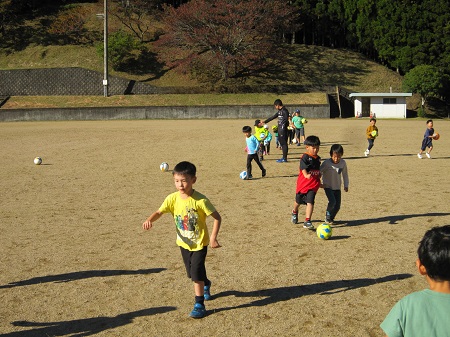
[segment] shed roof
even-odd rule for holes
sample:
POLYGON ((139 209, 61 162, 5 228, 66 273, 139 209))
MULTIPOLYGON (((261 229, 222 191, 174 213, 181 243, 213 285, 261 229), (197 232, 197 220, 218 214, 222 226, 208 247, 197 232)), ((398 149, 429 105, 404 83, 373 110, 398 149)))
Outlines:
POLYGON ((349 97, 408 97, 412 96, 412 93, 350 93, 349 97))

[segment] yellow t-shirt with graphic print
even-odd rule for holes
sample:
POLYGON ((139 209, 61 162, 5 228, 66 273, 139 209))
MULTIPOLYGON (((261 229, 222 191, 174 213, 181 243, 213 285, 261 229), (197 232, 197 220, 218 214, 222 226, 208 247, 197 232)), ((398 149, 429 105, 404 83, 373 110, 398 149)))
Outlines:
POLYGON ((182 199, 178 191, 167 196, 159 209, 160 212, 165 213, 171 213, 174 218, 177 235, 177 245, 191 251, 197 251, 202 249, 209 244, 209 236, 206 224, 206 217, 217 211, 206 196, 194 190, 193 194, 189 197, 185 199, 182 199))

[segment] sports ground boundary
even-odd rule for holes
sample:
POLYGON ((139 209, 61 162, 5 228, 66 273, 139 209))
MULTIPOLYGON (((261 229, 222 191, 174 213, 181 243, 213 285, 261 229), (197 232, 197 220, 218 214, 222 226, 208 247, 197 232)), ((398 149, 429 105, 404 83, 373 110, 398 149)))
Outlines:
MULTIPOLYGON (((254 105, 250 106, 156 106, 134 107, 97 107, 75 108, 44 108, 22 109, 0 109, 0 122, 25 121, 52 121, 75 120, 115 120, 164 119, 244 119, 261 118, 261 116, 270 116, 270 114, 275 112, 272 106, 262 105, 254 105)), ((290 112, 300 108, 303 115, 309 118, 330 118, 330 104, 315 104, 317 105, 286 106, 290 112)))

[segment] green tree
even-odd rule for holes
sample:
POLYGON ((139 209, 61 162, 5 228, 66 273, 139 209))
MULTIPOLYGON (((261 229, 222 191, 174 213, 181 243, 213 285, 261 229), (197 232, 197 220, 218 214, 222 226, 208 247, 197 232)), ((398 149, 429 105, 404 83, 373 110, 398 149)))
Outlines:
POLYGON ((437 67, 430 65, 420 65, 410 70, 404 77, 403 82, 403 89, 414 93, 418 93, 421 97, 421 104, 422 110, 430 97, 442 97, 443 90, 445 86, 445 83, 448 77, 440 71, 437 67))
MULTIPOLYGON (((141 44, 137 41, 135 37, 121 30, 114 33, 109 34, 108 41, 108 60, 114 70, 121 70, 122 65, 126 64, 129 59, 133 57, 133 53, 140 48, 141 44)), ((103 44, 97 44, 97 52, 99 56, 103 57, 104 48, 103 44)))

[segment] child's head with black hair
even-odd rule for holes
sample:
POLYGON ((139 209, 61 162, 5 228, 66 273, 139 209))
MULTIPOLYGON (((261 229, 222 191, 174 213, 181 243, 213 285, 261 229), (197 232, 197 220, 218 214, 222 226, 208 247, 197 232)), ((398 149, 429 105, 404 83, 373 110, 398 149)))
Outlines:
POLYGON ((307 146, 312 146, 319 147, 320 145, 320 139, 316 136, 312 135, 305 138, 304 145, 307 146))
POLYGON ((418 259, 417 263, 419 268, 419 272, 423 275, 426 275, 434 281, 450 281, 450 225, 446 225, 441 227, 435 227, 427 231, 419 244, 418 253, 418 259))
POLYGON ((320 147, 320 139, 316 136, 312 135, 305 138, 304 144, 306 148, 306 151, 309 155, 316 156, 319 151, 320 147))
POLYGON ((179 162, 174 168, 173 171, 173 175, 177 174, 178 175, 194 177, 196 176, 196 166, 193 164, 187 161, 181 161, 183 162, 179 162))
POLYGON ((342 157, 344 152, 343 147, 339 144, 333 144, 330 149, 330 157, 333 163, 337 164, 338 163, 339 163, 342 157))

